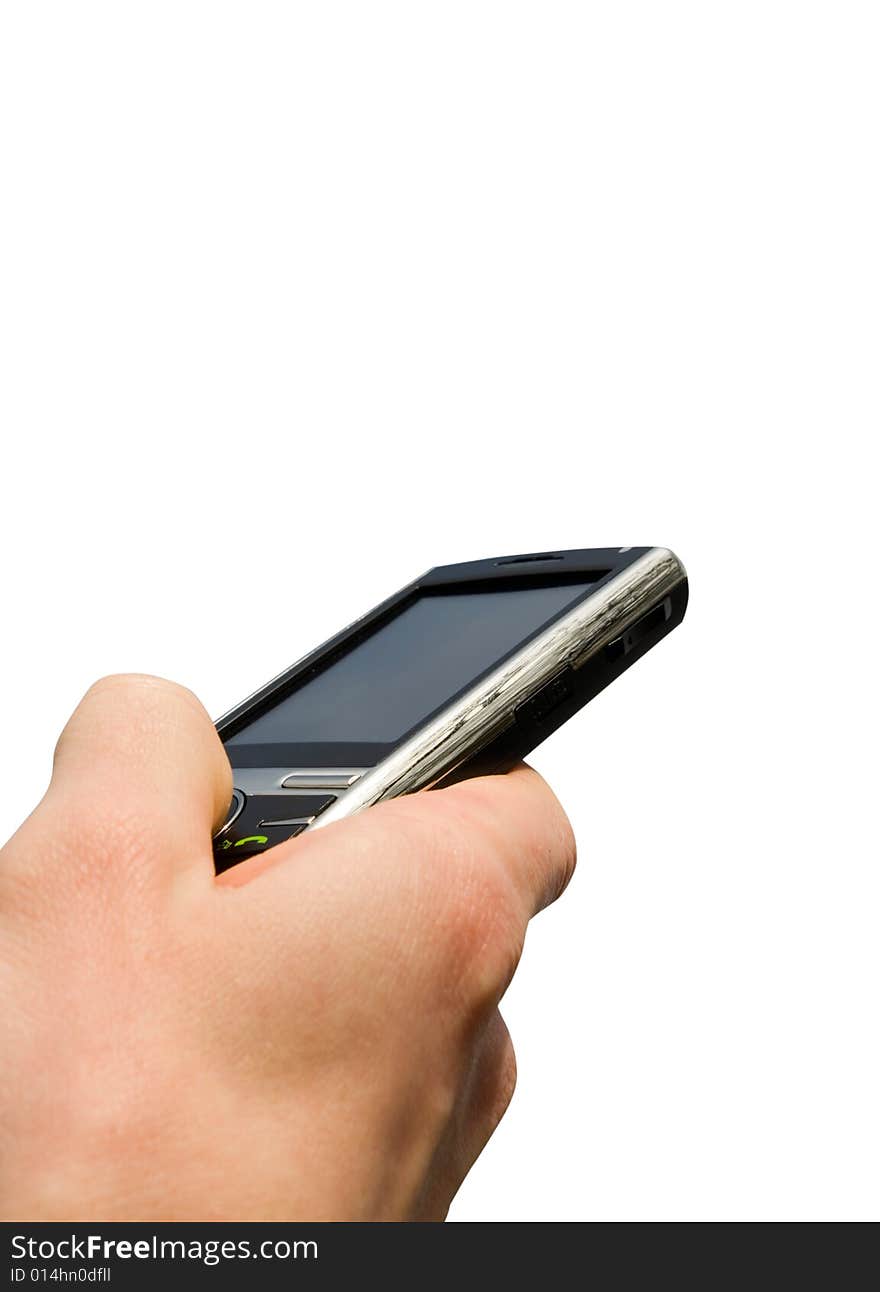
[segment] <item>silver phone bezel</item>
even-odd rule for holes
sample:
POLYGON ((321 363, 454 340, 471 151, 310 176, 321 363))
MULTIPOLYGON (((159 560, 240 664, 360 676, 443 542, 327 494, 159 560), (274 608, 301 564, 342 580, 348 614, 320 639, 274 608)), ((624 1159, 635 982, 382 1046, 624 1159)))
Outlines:
MULTIPOLYGON (((651 548, 560 617, 484 678, 423 725, 375 766, 358 770, 361 776, 307 827, 311 830, 323 828, 381 801, 431 787, 496 738, 515 721, 515 711, 566 666, 577 671, 609 643, 628 631, 643 613, 672 592, 687 576, 682 562, 667 548, 651 548)), ((323 769, 275 767, 235 769, 235 785, 249 795, 281 792, 294 798, 297 791, 282 788, 282 781, 294 774, 323 769)))

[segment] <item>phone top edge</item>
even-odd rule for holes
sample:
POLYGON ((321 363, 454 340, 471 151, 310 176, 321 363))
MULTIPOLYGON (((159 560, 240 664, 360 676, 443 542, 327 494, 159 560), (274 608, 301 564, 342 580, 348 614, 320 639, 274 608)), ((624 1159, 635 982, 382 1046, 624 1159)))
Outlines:
POLYGON ((687 581, 684 566, 669 548, 636 549, 635 558, 604 580, 595 589, 523 647, 422 726, 374 767, 313 823, 312 829, 324 828, 384 799, 401 796, 431 786, 455 770, 478 748, 489 743, 514 722, 516 708, 565 667, 578 671, 592 656, 631 627, 647 609, 687 581))
POLYGON ((417 581, 418 586, 435 586, 446 582, 463 583, 489 578, 493 581, 521 580, 530 576, 549 578, 553 576, 572 576, 579 573, 614 572, 651 550, 649 547, 619 547, 596 549, 575 549, 543 553, 522 553, 434 567, 417 581))

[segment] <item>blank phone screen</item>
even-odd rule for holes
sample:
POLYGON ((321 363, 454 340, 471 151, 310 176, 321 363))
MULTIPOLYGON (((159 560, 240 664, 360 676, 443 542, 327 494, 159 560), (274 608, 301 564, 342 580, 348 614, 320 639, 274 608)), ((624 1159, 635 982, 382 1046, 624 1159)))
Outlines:
POLYGON ((576 602, 593 585, 593 581, 480 591, 430 592, 419 595, 391 619, 228 740, 228 745, 294 742, 396 742, 576 602))

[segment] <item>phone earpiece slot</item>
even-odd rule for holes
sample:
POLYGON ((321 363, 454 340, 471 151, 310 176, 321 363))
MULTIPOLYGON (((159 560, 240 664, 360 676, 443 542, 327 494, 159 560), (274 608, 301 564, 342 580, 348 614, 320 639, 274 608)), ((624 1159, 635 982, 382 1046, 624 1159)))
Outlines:
POLYGON ((496 566, 501 566, 519 564, 563 560, 561 554, 545 553, 543 554, 535 554, 514 556, 500 559, 495 562, 496 566))

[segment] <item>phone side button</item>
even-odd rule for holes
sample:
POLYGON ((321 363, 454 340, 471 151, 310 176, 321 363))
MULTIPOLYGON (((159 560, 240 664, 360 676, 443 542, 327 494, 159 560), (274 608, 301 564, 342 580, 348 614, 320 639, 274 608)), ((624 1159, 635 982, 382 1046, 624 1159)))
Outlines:
POLYGON ((563 673, 557 675, 547 683, 530 699, 518 707, 515 712, 516 721, 539 725, 544 721, 562 704, 570 697, 573 691, 573 677, 570 669, 566 669, 563 673))
POLYGON ((656 633, 663 628, 672 615, 672 599, 668 597, 642 617, 620 637, 608 643, 604 649, 605 658, 610 662, 615 662, 627 655, 644 639, 656 633))
POLYGON ((604 654, 606 659, 610 664, 625 656, 631 648, 624 637, 620 637, 606 644, 604 648, 604 654))

